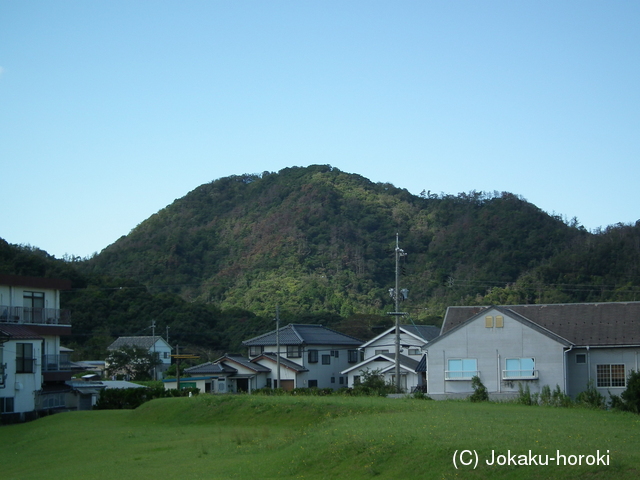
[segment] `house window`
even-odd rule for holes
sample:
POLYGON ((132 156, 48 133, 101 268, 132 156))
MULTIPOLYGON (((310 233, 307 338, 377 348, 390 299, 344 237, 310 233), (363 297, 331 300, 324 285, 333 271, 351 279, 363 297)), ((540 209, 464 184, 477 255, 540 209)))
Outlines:
POLYGON ((24 315, 26 323, 38 323, 42 322, 44 305, 44 292, 33 292, 25 291, 23 294, 23 299, 24 315))
POLYGON ((511 359, 506 359, 506 368, 503 373, 503 379, 530 379, 537 378, 538 374, 537 370, 535 370, 535 362, 534 358, 515 358, 511 359))
POLYGON ((330 383, 335 384, 335 377, 331 377, 330 383))
POLYGON ((16 373, 34 373, 34 366, 35 364, 33 356, 33 344, 29 343, 16 343, 16 373))
POLYGON ((267 388, 271 388, 272 386, 272 380, 271 378, 267 378, 266 381, 266 386, 267 388))
POLYGON ((3 348, 4 347, 0 346, 0 387, 4 387, 5 381, 5 366, 3 360, 3 348))
POLYGON ((168 352, 164 352, 163 354, 163 358, 166 359, 170 358, 169 357, 169 353, 168 352))
POLYGON ((340 376, 342 377, 339 377, 339 383, 340 385, 344 385, 344 377, 340 376))
POLYGON ((448 369, 445 373, 445 379, 450 380, 461 380, 470 379, 474 376, 478 375, 477 366, 477 359, 448 359, 448 369))
POLYGON ((300 358, 302 355, 302 347, 297 345, 291 346, 292 345, 288 346, 287 347, 287 357, 290 358, 300 358))
POLYGON ((13 413, 14 411, 14 398, 12 397, 7 397, 5 398, 0 398, 0 413, 13 413))
POLYGON ((359 385, 361 382, 361 376, 357 375, 354 375, 353 380, 353 384, 355 385, 359 385))
POLYGON ((65 407, 65 393, 55 393, 51 394, 43 395, 42 400, 42 408, 47 409, 65 407))
POLYGON ((253 357, 261 355, 263 352, 264 347, 262 346, 250 346, 249 349, 249 355, 253 357))
POLYGON ((580 354, 576 354, 575 358, 576 364, 586 364, 586 354, 584 353, 578 353, 580 354))
POLYGON ((493 316, 486 316, 485 319, 485 327, 488 328, 493 328, 493 316))
POLYGON ((498 328, 504 328, 504 320, 503 316, 496 316, 495 319, 495 327, 498 328))
POLYGON ((318 381, 316 380, 309 380, 308 383, 308 387, 311 388, 317 388, 318 384, 318 381))
POLYGON ((318 350, 309 350, 308 353, 308 362, 311 363, 317 363, 318 361, 318 350))
POLYGON ((351 363, 357 363, 358 361, 358 350, 348 350, 348 362, 351 363))
POLYGON ((389 353, 389 350, 387 349, 382 349, 378 350, 375 350, 375 354, 377 355, 380 354, 389 353))
POLYGON ((597 387, 626 387, 625 364, 604 364, 602 365, 597 365, 596 371, 597 381, 597 387))
POLYGON ((330 365, 331 363, 331 359, 330 355, 322 355, 322 364, 325 365, 330 365))
POLYGON ((415 348, 413 349, 409 349, 408 352, 409 355, 420 355, 420 349, 415 348))
POLYGON ((336 357, 334 358, 339 358, 339 351, 337 350, 331 350, 331 356, 336 357))

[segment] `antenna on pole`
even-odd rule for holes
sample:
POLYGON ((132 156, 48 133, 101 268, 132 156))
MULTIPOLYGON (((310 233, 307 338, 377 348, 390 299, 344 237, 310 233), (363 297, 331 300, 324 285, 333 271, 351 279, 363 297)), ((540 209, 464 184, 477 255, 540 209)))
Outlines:
POLYGON ((403 250, 399 248, 399 235, 397 232, 396 236, 395 259, 395 288, 390 289, 389 292, 394 300, 395 308, 394 312, 390 312, 387 314, 395 316, 395 374, 396 392, 401 394, 400 369, 400 333, 399 318, 407 314, 406 312, 400 312, 399 307, 399 301, 408 299, 408 289, 400 289, 399 283, 400 269, 399 264, 400 257, 404 257, 407 255, 403 250))

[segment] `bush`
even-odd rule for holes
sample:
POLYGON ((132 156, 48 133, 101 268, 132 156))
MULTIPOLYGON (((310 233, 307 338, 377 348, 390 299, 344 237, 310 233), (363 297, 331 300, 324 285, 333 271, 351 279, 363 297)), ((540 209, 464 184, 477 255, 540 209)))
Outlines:
POLYGON ((472 388, 474 389, 474 393, 468 398, 472 402, 480 402, 489 400, 488 392, 486 388, 477 375, 472 377, 471 382, 472 388))
POLYGON ((156 398, 175 397, 182 396, 197 395, 200 391, 196 388, 186 388, 179 391, 177 389, 167 390, 161 387, 147 387, 143 388, 111 389, 103 389, 94 408, 98 410, 105 409, 135 409, 143 403, 156 398))
POLYGON ((589 380, 587 384, 587 389, 579 394, 576 398, 576 402, 577 404, 591 408, 601 409, 605 409, 606 405, 605 398, 595 387, 593 380, 589 380))
POLYGON ((625 405, 627 410, 637 414, 640 413, 640 373, 632 370, 629 375, 627 382, 627 389, 620 395, 625 405))

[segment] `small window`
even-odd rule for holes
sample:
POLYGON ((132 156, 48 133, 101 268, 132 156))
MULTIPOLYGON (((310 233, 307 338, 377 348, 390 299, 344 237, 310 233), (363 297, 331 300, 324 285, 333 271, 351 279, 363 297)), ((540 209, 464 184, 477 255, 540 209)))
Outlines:
POLYGON ((348 350, 348 362, 351 363, 357 363, 358 361, 359 356, 358 354, 358 350, 348 350))
POLYGON ((354 385, 359 385, 361 382, 361 376, 357 375, 354 375, 353 380, 354 385))
POLYGON ((515 358, 513 359, 506 359, 506 368, 503 374, 503 379, 533 379, 537 378, 537 370, 535 370, 535 360, 532 358, 515 358))
POLYGON ((337 358, 339 358, 339 351, 337 350, 331 350, 331 356, 337 358))
POLYGON ((493 316, 486 316, 485 319, 485 327, 488 328, 493 328, 493 316))
POLYGON ((408 352, 409 355, 420 355, 420 349, 409 349, 408 352))
POLYGON ((318 381, 316 380, 309 380, 308 383, 309 388, 317 388, 318 384, 318 381))
POLYGON ((16 373, 34 373, 34 369, 35 363, 33 356, 33 344, 29 343, 16 343, 16 373))
POLYGON ((7 397, 5 398, 0 398, 0 413, 13 413, 14 411, 14 398, 12 397, 7 397))
POLYGON ((330 355, 322 355, 322 364, 325 365, 330 365, 331 363, 331 359, 330 355))
POLYGON ((602 365, 597 365, 596 373, 597 377, 596 383, 597 387, 626 387, 625 364, 604 364, 602 365))
POLYGON ((340 385, 344 385, 344 377, 340 376, 342 377, 339 377, 339 383, 340 385))
POLYGON ((381 354, 389 353, 389 350, 387 349, 382 349, 378 350, 375 350, 375 353, 376 355, 381 354))
POLYGON ((290 346, 292 345, 288 346, 287 347, 287 357, 290 358, 300 358, 302 355, 302 347, 298 345, 290 346))
POLYGON ((498 328, 504 328, 504 320, 503 316, 496 316, 495 319, 495 327, 498 328))
POLYGON ((577 353, 575 357, 576 364, 586 364, 586 354, 584 353, 577 353))
POLYGON ((444 373, 446 374, 445 378, 448 380, 469 380, 474 376, 478 375, 477 366, 477 359, 448 359, 448 370, 444 373))
POLYGON ((309 350, 308 353, 308 362, 311 363, 317 363, 318 361, 318 350, 309 350))
POLYGON ((263 352, 263 346, 250 346, 249 349, 249 355, 252 357, 258 356, 262 354, 263 352))
POLYGON ((335 382, 335 377, 331 377, 331 379, 330 383, 334 384, 335 382))

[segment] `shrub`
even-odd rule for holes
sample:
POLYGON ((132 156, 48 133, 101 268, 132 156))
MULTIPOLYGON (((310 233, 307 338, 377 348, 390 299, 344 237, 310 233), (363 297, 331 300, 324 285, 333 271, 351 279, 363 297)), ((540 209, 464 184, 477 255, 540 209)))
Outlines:
POLYGON ((600 409, 604 409, 606 405, 604 396, 596 389, 593 380, 589 380, 587 384, 587 389, 579 394, 576 398, 576 402, 580 405, 592 408, 600 409))
POLYGON ((627 382, 627 387, 621 395, 621 398, 624 403, 627 410, 637 414, 640 413, 640 373, 632 370, 629 375, 627 382))
POLYGON ((474 393, 469 397, 470 401, 475 402, 489 401, 488 391, 477 375, 472 377, 471 382, 472 388, 474 389, 474 393))

